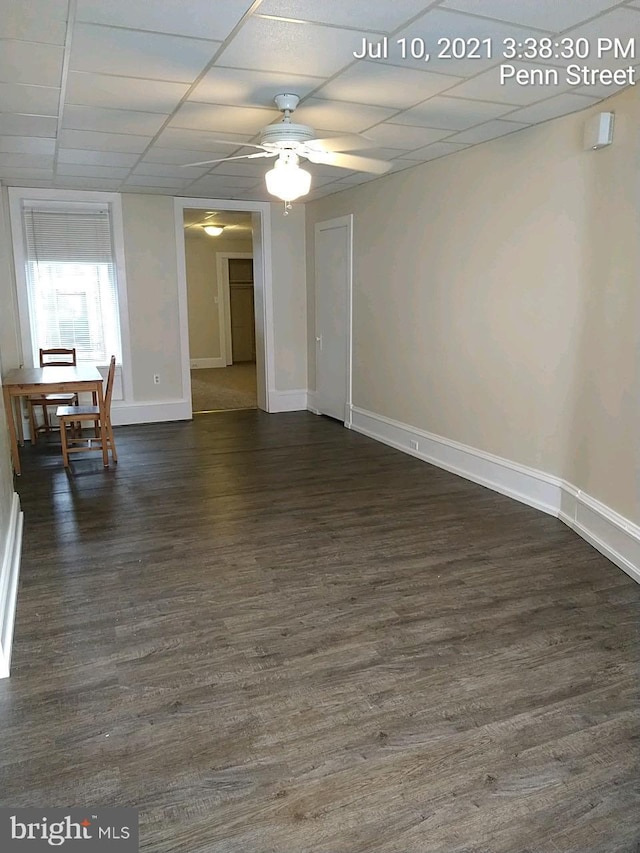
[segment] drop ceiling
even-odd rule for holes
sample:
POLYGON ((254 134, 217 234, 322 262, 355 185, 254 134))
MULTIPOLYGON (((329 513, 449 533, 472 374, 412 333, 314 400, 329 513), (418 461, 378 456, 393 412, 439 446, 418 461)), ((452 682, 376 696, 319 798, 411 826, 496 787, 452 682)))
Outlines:
MULTIPOLYGON (((597 37, 618 38, 625 43, 640 34, 640 0, 392 0, 205 0, 136 2, 125 0, 0 0, 0 179, 5 185, 91 189, 213 198, 262 200, 268 198, 264 186, 265 161, 237 161, 185 168, 190 162, 251 152, 243 144, 257 140, 260 128, 279 118, 272 99, 279 92, 295 92, 303 98, 294 120, 314 126, 320 135, 361 132, 373 142, 362 154, 389 160, 395 172, 571 112, 582 110, 619 91, 623 86, 572 86, 565 82, 565 60, 512 61, 517 68, 559 68, 559 86, 499 85, 502 40, 565 36, 587 39, 592 55, 580 63, 593 68, 637 66, 640 57, 599 60, 595 55, 597 37), (434 49, 437 38, 492 39, 494 55, 491 59, 437 59, 434 49), (375 45, 387 35, 390 47, 388 59, 354 59, 365 39, 375 45), (397 42, 404 37, 431 51, 432 60, 402 59, 397 42)), ((310 199, 377 177, 315 164, 310 199)))

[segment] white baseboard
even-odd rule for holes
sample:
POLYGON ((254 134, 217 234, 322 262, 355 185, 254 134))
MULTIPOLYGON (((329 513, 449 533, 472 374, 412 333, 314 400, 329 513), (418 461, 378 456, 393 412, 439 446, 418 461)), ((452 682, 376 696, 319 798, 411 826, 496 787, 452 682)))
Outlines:
POLYGON ((192 416, 192 410, 189 400, 159 400, 130 404, 113 402, 111 410, 111 417, 113 425, 128 425, 169 421, 190 420, 192 416))
POLYGON ((640 527, 566 481, 552 475, 511 461, 356 407, 352 407, 352 428, 358 432, 556 517, 561 520, 635 580, 640 583, 640 527))
POLYGON ((307 408, 307 390, 289 390, 287 391, 269 391, 268 398, 268 409, 269 413, 287 412, 296 411, 305 411, 307 408))
POLYGON ((4 552, 1 556, 0 567, 0 678, 8 677, 10 673, 10 667, 14 626, 22 545, 23 514, 20 510, 19 496, 14 492, 4 552))
POLYGON ((206 358, 190 359, 190 369, 198 369, 221 368, 227 366, 225 357, 216 357, 214 358, 206 358))

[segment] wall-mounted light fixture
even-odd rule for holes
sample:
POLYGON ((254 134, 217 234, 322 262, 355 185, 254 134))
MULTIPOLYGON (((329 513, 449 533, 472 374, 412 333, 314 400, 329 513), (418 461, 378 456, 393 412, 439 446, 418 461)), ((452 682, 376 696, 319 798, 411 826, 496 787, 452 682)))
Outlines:
POLYGON ((223 232, 225 226, 211 225, 206 225, 202 227, 207 235, 215 237, 220 236, 223 232))

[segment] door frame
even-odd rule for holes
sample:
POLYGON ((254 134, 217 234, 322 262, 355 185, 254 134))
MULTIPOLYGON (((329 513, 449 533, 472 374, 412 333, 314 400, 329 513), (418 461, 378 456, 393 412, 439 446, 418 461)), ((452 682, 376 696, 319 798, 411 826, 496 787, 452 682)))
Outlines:
POLYGON ((272 243, 271 204, 267 202, 215 199, 174 197, 174 203, 178 288, 178 305, 180 320, 181 350, 181 368, 184 398, 188 401, 190 412, 192 416, 187 287, 184 227, 184 210, 189 209, 251 212, 254 227, 253 242, 254 274, 254 294, 256 333, 257 404, 259 409, 269 412, 270 399, 275 397, 275 359, 272 282, 272 243))
POLYGON ((222 310, 219 314, 220 324, 221 358, 227 366, 232 364, 232 335, 230 302, 229 259, 253 259, 253 252, 227 252, 216 252, 216 258, 218 289, 218 295, 222 305, 222 310))
POLYGON ((346 298, 347 314, 345 326, 346 338, 346 382, 344 427, 352 429, 353 411, 353 383, 352 379, 353 359, 353 213, 315 223, 314 234, 314 334, 316 341, 315 351, 316 355, 316 395, 318 391, 317 376, 318 346, 318 320, 317 313, 318 283, 315 278, 318 238, 319 232, 347 226, 347 231, 348 262, 347 267, 347 289, 346 298))

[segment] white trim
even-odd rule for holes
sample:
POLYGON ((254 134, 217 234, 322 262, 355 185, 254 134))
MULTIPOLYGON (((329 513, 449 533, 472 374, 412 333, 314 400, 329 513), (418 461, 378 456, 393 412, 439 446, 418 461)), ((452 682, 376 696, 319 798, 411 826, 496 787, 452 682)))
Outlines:
MULTIPOLYGON (((353 218, 353 214, 347 214, 342 216, 316 223, 314 229, 314 260, 317 253, 317 237, 319 232, 343 227, 347 227, 348 237, 348 248, 349 254, 347 292, 346 304, 347 308, 346 327, 346 354, 347 358, 346 373, 347 386, 345 392, 345 402, 344 423, 347 428, 351 428, 352 402, 353 337, 353 218)), ((316 340, 318 336, 317 319, 317 298, 318 288, 315 280, 315 310, 314 325, 316 340)), ((316 343, 316 389, 314 393, 314 399, 316 407, 318 402, 317 381, 317 374, 318 348, 316 343)), ((320 413, 318 409, 313 409, 315 413, 320 413)))
POLYGON ((270 392, 269 397, 269 413, 281 412, 306 411, 308 407, 307 394, 307 390, 299 390, 277 391, 270 392))
POLYGON ((184 209, 247 211, 252 212, 253 232, 254 284, 254 296, 256 312, 256 350, 262 343, 262 349, 256 353, 258 407, 269 411, 269 394, 274 391, 275 371, 271 247, 272 243, 271 206, 269 202, 175 197, 174 202, 175 231, 177 258, 178 292, 180 311, 181 356, 183 393, 188 402, 192 413, 188 324, 188 313, 184 232, 184 209))
POLYGON ((19 496, 14 492, 13 497, 4 553, 0 565, 0 678, 9 678, 13 638, 22 545, 23 514, 20 510, 19 496))
POLYGON ((125 399, 131 399, 133 395, 132 367, 124 241, 124 232, 121 194, 108 192, 10 187, 8 191, 10 218, 17 291, 21 360, 26 366, 34 366, 31 328, 25 268, 25 251, 22 218, 23 200, 36 200, 65 205, 70 202, 108 205, 110 212, 116 277, 122 363, 122 388, 125 399))
POLYGON ((352 407, 352 427, 355 431, 533 507, 560 519, 635 580, 640 583, 640 527, 563 479, 428 432, 357 407, 352 407))
POLYGON ((190 369, 200 369, 221 368, 227 366, 224 357, 215 357, 211 358, 199 358, 190 360, 190 369))
POLYGON ((173 400, 162 400, 132 403, 112 403, 111 412, 111 419, 114 426, 124 425, 187 420, 191 420, 192 416, 191 399, 173 400))
POLYGON ((227 366, 233 365, 232 346, 232 333, 230 300, 229 259, 253 259, 253 252, 216 252, 216 258, 219 305, 222 305, 222 310, 218 312, 220 320, 220 336, 221 352, 227 366))

